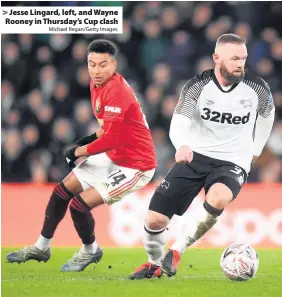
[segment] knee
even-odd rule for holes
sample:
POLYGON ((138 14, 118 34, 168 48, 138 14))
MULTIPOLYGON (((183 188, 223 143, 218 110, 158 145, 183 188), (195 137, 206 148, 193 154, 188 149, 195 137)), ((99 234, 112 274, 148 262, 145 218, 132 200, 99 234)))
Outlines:
POLYGON ((81 197, 79 194, 76 194, 72 200, 70 204, 70 210, 72 217, 75 214, 79 213, 82 214, 88 213, 90 210, 90 208, 89 207, 81 197))
POLYGON ((159 230, 164 228, 167 227, 167 226, 169 222, 169 218, 166 216, 162 214, 158 213, 154 211, 149 210, 147 215, 146 217, 145 224, 148 229, 153 230, 159 230))
POLYGON ((217 183, 213 185, 212 186, 209 190, 206 196, 206 201, 214 208, 220 210, 224 209, 232 200, 233 198, 233 194, 231 190, 225 185, 223 184, 217 183))
POLYGON ((66 189, 72 193, 79 193, 83 191, 81 184, 76 176, 72 171, 68 176, 66 176, 62 182, 64 185, 66 189))

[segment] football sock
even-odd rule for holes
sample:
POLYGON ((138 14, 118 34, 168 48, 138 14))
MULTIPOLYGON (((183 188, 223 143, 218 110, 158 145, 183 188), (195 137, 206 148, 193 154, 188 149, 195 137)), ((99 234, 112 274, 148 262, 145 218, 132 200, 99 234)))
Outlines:
POLYGON ((57 184, 54 189, 46 208, 44 222, 42 230, 37 242, 35 244, 36 247, 42 250, 49 248, 50 243, 56 229, 59 223, 64 217, 68 207, 69 202, 73 196, 73 195, 65 186, 62 181, 61 183, 57 184))
POLYGON ((166 242, 165 233, 166 228, 164 228, 160 230, 152 230, 148 228, 145 223, 144 228, 144 232, 143 241, 146 252, 147 250, 148 256, 148 262, 149 262, 155 265, 160 266, 162 260, 164 256, 164 246, 166 242))
POLYGON ((51 239, 45 238, 44 236, 40 235, 35 244, 34 245, 34 246, 43 251, 45 251, 49 249, 50 247, 51 239))
POLYGON ((81 197, 79 194, 76 194, 72 201, 70 205, 70 210, 72 219, 76 230, 84 245, 90 245, 94 243, 95 239, 94 229, 95 223, 94 219, 91 213, 90 208, 81 197))
POLYGON ((191 246, 191 245, 204 235, 207 231, 211 229, 217 221, 218 220, 218 216, 223 212, 223 210, 219 210, 213 207, 207 202, 205 201, 201 210, 203 213, 203 215, 197 217, 196 228, 197 229, 192 231, 190 230, 183 235, 183 234, 180 235, 175 242, 171 247, 172 250, 175 250, 182 254, 183 254, 187 247, 191 246))
POLYGON ((95 241, 91 244, 83 244, 81 250, 84 253, 95 254, 97 250, 98 245, 96 241, 95 241))

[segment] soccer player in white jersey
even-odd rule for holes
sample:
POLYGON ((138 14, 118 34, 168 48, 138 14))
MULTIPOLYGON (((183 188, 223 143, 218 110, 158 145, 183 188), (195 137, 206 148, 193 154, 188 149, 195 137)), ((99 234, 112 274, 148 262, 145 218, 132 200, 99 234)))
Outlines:
POLYGON ((213 56, 215 68, 201 73, 186 82, 181 92, 180 98, 172 118, 170 130, 170 138, 176 150, 175 163, 153 195, 145 221, 144 232, 144 245, 149 257, 148 262, 142 265, 131 274, 130 279, 136 279, 160 277, 163 272, 170 276, 175 275, 183 252, 212 228, 227 205, 236 198, 246 180, 252 164, 260 155, 271 131, 274 119, 275 108, 269 86, 263 79, 245 72, 245 65, 247 57, 247 48, 245 43, 239 36, 232 34, 224 34, 218 38, 213 56), (165 237, 165 230, 174 214, 181 215, 185 212, 203 187, 206 194, 202 209, 203 215, 197 218, 196 231, 189 231, 183 236, 179 237, 166 254, 164 253, 165 237))

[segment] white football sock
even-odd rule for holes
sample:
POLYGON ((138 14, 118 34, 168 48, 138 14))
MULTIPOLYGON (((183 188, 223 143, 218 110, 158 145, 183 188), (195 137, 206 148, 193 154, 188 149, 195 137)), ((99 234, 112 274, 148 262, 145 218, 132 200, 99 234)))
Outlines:
POLYGON ((45 251, 49 249, 50 248, 50 244, 52 239, 50 239, 46 238, 41 235, 40 235, 38 239, 34 245, 37 248, 43 251, 45 251))
POLYGON ((97 250, 98 246, 97 242, 95 241, 91 244, 83 244, 81 250, 84 253, 95 254, 97 250))
MULTIPOLYGON (((222 212, 221 210, 217 210, 213 208, 214 212, 218 212, 217 214, 215 213, 212 214, 206 210, 207 206, 206 208, 203 204, 201 211, 202 211, 202 214, 197 217, 197 221, 196 224, 197 226, 196 231, 187 230, 189 231, 184 234, 181 234, 177 239, 173 245, 171 247, 172 250, 176 250, 177 251, 181 254, 183 254, 187 247, 191 246, 191 245, 203 236, 206 232, 212 228, 217 221, 218 219, 218 215, 222 212)), ((212 207, 208 205, 208 209, 212 207)))
POLYGON ((164 247, 166 242, 166 238, 165 234, 166 228, 164 228, 160 230, 153 230, 149 229, 146 225, 144 227, 143 242, 146 252, 147 250, 148 256, 148 262, 158 266, 161 266, 161 262, 164 256, 164 247))

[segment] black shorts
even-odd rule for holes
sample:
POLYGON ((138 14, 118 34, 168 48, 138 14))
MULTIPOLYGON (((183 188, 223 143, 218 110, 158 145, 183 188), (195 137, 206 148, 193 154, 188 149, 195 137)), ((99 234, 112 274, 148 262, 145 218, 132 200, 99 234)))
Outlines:
POLYGON ((223 183, 233 192, 233 199, 236 198, 240 191, 242 186, 247 180, 247 175, 244 169, 230 162, 220 160, 211 158, 194 152, 192 163, 180 164, 182 163, 175 163, 155 192, 150 202, 149 209, 163 214, 171 218, 174 214, 181 215, 185 212, 192 202, 194 198, 198 195, 202 188, 204 188, 206 194, 214 183, 223 183))

